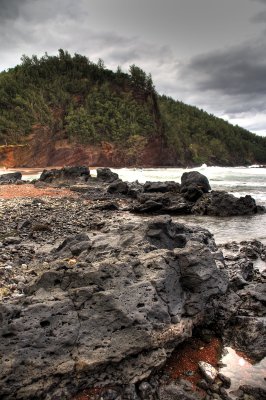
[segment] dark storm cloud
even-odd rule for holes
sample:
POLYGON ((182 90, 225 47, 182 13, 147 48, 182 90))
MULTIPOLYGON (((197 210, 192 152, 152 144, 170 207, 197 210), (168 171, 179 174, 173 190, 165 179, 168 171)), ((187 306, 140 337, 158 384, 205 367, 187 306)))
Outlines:
POLYGON ((265 43, 255 44, 253 43, 220 51, 194 57, 183 73, 187 80, 190 78, 197 90, 203 93, 207 91, 216 93, 216 96, 227 96, 242 102, 239 110, 249 109, 251 104, 254 106, 265 109, 266 89, 266 47, 265 43))
POLYGON ((19 15, 21 6, 24 5, 27 0, 0 0, 0 21, 8 19, 8 20, 17 18, 19 15))

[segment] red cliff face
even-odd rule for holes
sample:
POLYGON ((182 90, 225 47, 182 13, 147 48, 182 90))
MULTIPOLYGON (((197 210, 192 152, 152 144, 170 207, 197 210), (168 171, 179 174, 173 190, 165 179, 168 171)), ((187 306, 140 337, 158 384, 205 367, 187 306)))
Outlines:
POLYGON ((74 165, 102 166, 113 167, 130 167, 139 166, 152 167, 166 165, 171 165, 171 161, 169 158, 169 154, 165 157, 161 140, 157 138, 151 139, 140 152, 128 152, 128 149, 124 148, 112 143, 104 142, 96 146, 70 143, 66 140, 53 140, 49 135, 39 134, 31 138, 26 145, 21 146, 2 146, 0 149, 0 166, 9 168, 26 167, 44 167, 51 166, 74 165))

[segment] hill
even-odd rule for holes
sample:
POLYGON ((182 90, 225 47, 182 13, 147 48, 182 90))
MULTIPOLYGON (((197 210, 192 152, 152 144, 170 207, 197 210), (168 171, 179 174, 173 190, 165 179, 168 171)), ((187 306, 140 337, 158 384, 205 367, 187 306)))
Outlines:
POLYGON ((190 166, 205 163, 212 165, 242 165, 256 163, 266 163, 266 139, 253 134, 242 128, 230 124, 197 108, 158 94, 155 89, 151 77, 135 65, 130 66, 129 73, 123 73, 119 67, 116 72, 106 69, 102 60, 96 64, 79 54, 72 56, 67 51, 59 50, 58 56, 50 56, 46 54, 42 58, 22 56, 22 64, 0 74, 0 165, 9 167, 78 164, 116 166, 190 166))

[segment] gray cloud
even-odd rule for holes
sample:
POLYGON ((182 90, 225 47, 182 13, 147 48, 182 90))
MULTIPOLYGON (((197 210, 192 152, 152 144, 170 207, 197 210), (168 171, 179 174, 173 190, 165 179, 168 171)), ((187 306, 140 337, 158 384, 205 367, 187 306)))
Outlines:
POLYGON ((266 44, 257 44, 242 46, 200 56, 194 58, 188 67, 188 72, 197 75, 198 83, 198 88, 202 90, 214 90, 225 93, 235 95, 242 94, 246 95, 261 94, 266 94, 266 44))
POLYGON ((18 17, 20 12, 21 5, 23 5, 25 4, 25 0, 20 0, 22 1, 16 0, 0 0, 0 9, 1 11, 0 16, 0 20, 10 19, 14 19, 18 17))
POLYGON ((251 18, 251 22, 256 23, 265 23, 266 21, 266 10, 264 10, 260 12, 255 15, 251 18))

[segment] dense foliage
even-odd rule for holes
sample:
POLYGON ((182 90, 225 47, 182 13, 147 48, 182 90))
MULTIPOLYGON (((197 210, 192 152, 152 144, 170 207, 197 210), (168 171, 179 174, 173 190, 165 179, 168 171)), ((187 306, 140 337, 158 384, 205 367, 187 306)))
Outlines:
POLYGON ((151 77, 135 65, 131 66, 127 75, 118 68, 116 72, 106 69, 102 60, 96 64, 78 54, 72 55, 60 49, 58 56, 45 56, 41 58, 23 56, 21 65, 0 74, 0 144, 20 144, 29 138, 32 132, 41 132, 40 127, 44 127, 54 140, 63 139, 84 144, 97 144, 104 141, 114 143, 127 151, 129 156, 137 156, 142 149, 152 141, 154 137, 161 138, 164 146, 169 148, 173 162, 178 165, 193 164, 205 162, 215 164, 238 164, 258 162, 266 163, 266 138, 262 138, 200 110, 156 93, 151 77))
POLYGON ((160 109, 164 124, 164 130, 167 136, 168 143, 174 147, 177 157, 184 164, 188 163, 191 159, 196 164, 206 163, 214 165, 237 165, 250 164, 254 162, 265 163, 266 159, 266 138, 253 134, 246 130, 238 126, 234 126, 220 118, 211 115, 196 107, 190 106, 165 96, 160 96, 159 103, 160 109))

